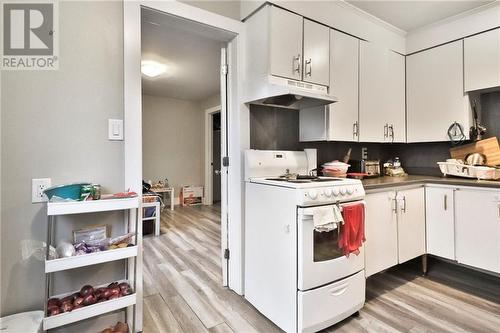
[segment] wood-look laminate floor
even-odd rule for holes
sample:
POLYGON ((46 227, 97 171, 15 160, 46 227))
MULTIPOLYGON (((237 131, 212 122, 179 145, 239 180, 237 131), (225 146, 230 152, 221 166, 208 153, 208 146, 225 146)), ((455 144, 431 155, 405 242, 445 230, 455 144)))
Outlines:
MULTIPOLYGON (((197 206, 185 208, 176 208, 174 212, 165 209, 162 215, 161 236, 144 238, 144 333, 197 332, 260 332, 265 333, 282 332, 275 325, 263 316, 244 299, 226 288, 222 288, 220 253, 220 207, 197 206)), ((420 275, 419 262, 411 262, 371 277, 367 281, 367 300, 358 317, 352 317, 322 332, 454 332, 500 332, 500 279, 431 259, 427 278, 420 275)))

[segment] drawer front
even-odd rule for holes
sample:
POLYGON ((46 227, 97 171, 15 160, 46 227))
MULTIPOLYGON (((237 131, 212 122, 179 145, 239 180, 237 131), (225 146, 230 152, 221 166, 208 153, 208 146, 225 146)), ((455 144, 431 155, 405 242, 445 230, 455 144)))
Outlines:
POLYGON ((352 276, 320 288, 303 292, 298 290, 298 332, 316 332, 322 329, 330 326, 348 317, 363 307, 365 299, 365 278, 364 269, 352 276))

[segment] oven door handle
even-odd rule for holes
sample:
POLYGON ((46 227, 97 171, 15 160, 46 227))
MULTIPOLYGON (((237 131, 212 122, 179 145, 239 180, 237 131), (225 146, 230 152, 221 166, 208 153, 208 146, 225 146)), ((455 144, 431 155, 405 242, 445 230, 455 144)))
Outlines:
POLYGON ((329 290, 330 295, 335 296, 339 296, 343 294, 347 291, 349 284, 347 283, 340 285, 333 288, 329 290))

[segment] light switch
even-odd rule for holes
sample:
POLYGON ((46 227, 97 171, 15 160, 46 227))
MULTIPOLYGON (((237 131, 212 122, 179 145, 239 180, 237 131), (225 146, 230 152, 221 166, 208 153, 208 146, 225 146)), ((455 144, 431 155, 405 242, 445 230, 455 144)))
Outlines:
POLYGON ((120 141, 124 139, 123 130, 123 120, 119 119, 109 119, 108 122, 108 139, 111 140, 116 141, 120 141))

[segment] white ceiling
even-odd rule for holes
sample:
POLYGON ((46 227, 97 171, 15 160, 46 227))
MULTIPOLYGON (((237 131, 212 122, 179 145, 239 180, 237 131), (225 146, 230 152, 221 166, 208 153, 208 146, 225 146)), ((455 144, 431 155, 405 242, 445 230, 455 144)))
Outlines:
POLYGON ((199 101, 205 99, 218 93, 220 89, 220 51, 225 41, 230 40, 231 36, 226 32, 218 30, 151 10, 142 9, 142 60, 153 60, 164 64, 168 67, 165 73, 155 78, 150 78, 146 76, 142 76, 143 93, 152 95, 199 101))
POLYGON ((485 1, 481 0, 472 1, 468 0, 447 0, 449 1, 437 0, 408 1, 396 0, 391 1, 383 0, 347 0, 347 2, 376 17, 406 32, 414 30, 427 25, 481 6, 494 1, 494 0, 485 1))

